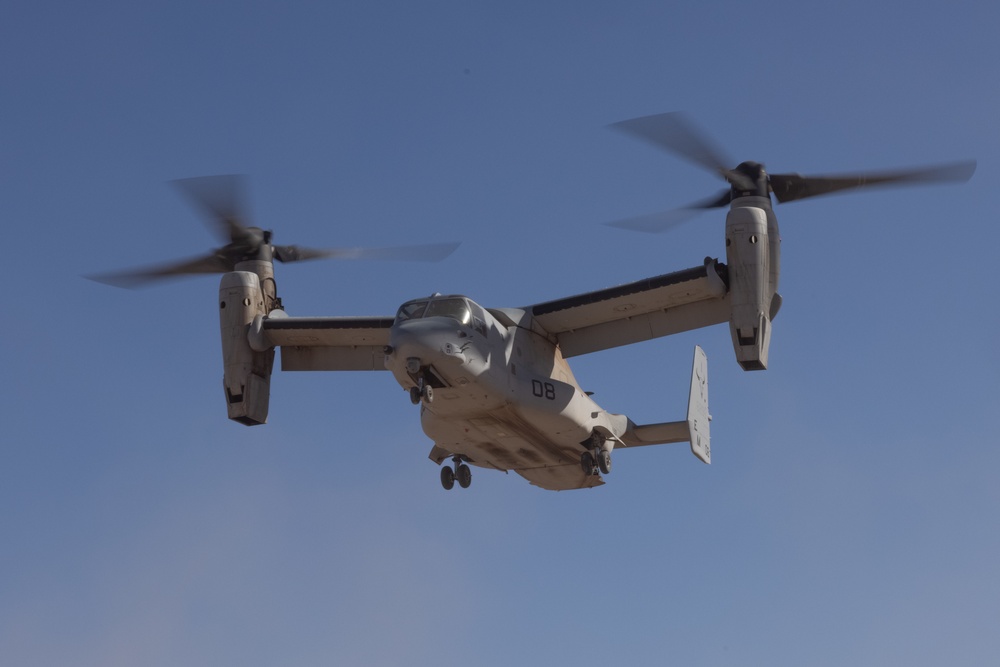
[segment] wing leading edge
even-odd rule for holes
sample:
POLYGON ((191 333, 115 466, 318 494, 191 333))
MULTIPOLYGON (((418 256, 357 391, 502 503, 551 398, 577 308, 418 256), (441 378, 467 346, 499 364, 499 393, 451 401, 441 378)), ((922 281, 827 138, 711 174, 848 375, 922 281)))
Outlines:
POLYGON ((389 334, 394 318, 368 317, 281 317, 264 319, 262 323, 262 334, 270 344, 281 348, 281 367, 283 371, 386 370, 384 364, 384 347, 389 344, 389 334))
MULTIPOLYGON (((623 285, 533 305, 524 309, 541 328, 558 342, 564 358, 571 357, 726 322, 730 318, 726 266, 707 258, 704 265, 623 285)), ((281 369, 287 371, 384 370, 384 347, 389 344, 389 335, 393 322, 392 317, 271 317, 261 321, 260 334, 270 345, 281 348, 281 369)))
POLYGON ((728 296, 726 266, 708 257, 702 266, 675 272, 623 285, 534 305, 525 309, 546 332, 555 337, 565 358, 639 342, 729 321, 730 307, 728 296))

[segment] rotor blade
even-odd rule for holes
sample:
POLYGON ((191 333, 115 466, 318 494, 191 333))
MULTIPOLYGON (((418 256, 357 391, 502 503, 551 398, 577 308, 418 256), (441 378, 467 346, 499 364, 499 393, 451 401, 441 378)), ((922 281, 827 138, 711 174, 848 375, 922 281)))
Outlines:
POLYGON ((316 249, 293 245, 277 246, 272 246, 273 258, 284 263, 303 261, 314 259, 326 258, 331 256, 331 251, 323 249, 316 249))
POLYGON ((211 228, 225 242, 241 243, 246 237, 247 216, 245 177, 241 175, 220 175, 181 179, 172 182, 175 187, 202 211, 212 221, 211 228))
POLYGON ((174 263, 130 271, 87 276, 90 280, 118 287, 129 288, 138 287, 159 279, 171 278, 191 274, 204 274, 223 273, 234 270, 232 263, 220 257, 216 253, 174 263))
POLYGON ((918 169, 825 176, 802 176, 798 174, 770 174, 771 188, 777 200, 783 203, 842 191, 869 187, 955 181, 963 182, 969 180, 975 171, 976 161, 968 161, 958 163, 918 169))
POLYGON ((342 260, 373 260, 438 262, 449 256, 459 247, 460 243, 443 243, 434 244, 373 248, 358 247, 354 248, 332 248, 325 251, 325 257, 342 260))
POLYGON ((704 168, 745 189, 751 189, 754 185, 747 177, 731 169, 732 162, 681 112, 670 112, 636 118, 615 123, 610 126, 675 154, 704 168))
POLYGON ((715 197, 690 204, 684 207, 677 209, 627 218, 607 223, 610 226, 635 231, 650 233, 660 233, 668 231, 685 222, 707 209, 722 207, 729 205, 731 201, 731 190, 727 189, 715 197))

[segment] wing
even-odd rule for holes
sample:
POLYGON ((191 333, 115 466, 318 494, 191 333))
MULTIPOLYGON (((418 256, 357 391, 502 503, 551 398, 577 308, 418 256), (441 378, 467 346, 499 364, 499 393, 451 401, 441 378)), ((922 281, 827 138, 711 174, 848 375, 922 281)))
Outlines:
POLYGON ((555 337, 565 358, 634 343, 729 321, 730 317, 726 267, 715 260, 706 259, 705 265, 619 286, 535 305, 525 309, 546 332, 555 337))
POLYGON ((384 370, 384 347, 389 344, 389 333, 394 318, 362 317, 321 317, 313 318, 289 317, 263 319, 261 334, 275 347, 281 347, 281 367, 283 371, 330 370, 384 370))

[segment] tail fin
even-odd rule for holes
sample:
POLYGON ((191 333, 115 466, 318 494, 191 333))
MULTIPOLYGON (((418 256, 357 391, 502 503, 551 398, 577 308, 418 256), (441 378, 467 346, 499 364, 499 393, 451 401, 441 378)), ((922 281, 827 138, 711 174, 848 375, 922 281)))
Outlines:
POLYGON ((702 348, 696 346, 694 355, 687 416, 687 421, 691 450, 694 455, 707 464, 711 463, 710 432, 710 424, 711 418, 708 407, 707 368, 707 357, 702 348))
POLYGON ((708 406, 707 371, 707 358, 701 347, 697 346, 695 348, 686 421, 681 421, 644 425, 635 425, 630 422, 629 430, 623 437, 623 444, 628 447, 685 442, 690 442, 691 450, 694 455, 705 463, 711 463, 710 434, 710 416, 708 406))

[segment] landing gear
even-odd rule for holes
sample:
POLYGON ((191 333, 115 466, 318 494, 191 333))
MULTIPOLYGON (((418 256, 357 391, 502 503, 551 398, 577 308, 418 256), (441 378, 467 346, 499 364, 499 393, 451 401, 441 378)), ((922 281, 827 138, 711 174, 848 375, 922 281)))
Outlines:
POLYGON ((427 403, 433 402, 434 393, 432 387, 428 384, 424 384, 422 377, 419 382, 419 386, 411 387, 409 391, 411 403, 415 405, 419 404, 422 400, 427 403))
POLYGON ((585 475, 589 476, 593 476, 599 473, 605 474, 609 474, 611 470, 611 459, 610 450, 604 447, 605 439, 599 434, 595 432, 587 440, 582 443, 588 449, 581 454, 581 467, 585 475))
POLYGON ((406 361, 405 367, 408 374, 415 383, 416 386, 410 388, 409 392, 411 402, 416 405, 422 400, 426 403, 431 403, 433 400, 433 389, 431 385, 431 370, 427 367, 422 366, 421 360, 416 357, 409 357, 406 361))
POLYGON ((471 484, 472 475, 470 467, 462 462, 461 457, 456 455, 453 460, 455 466, 454 470, 451 466, 446 465, 442 467, 440 475, 442 485, 445 490, 451 490, 454 486, 456 479, 461 488, 468 488, 471 484))

